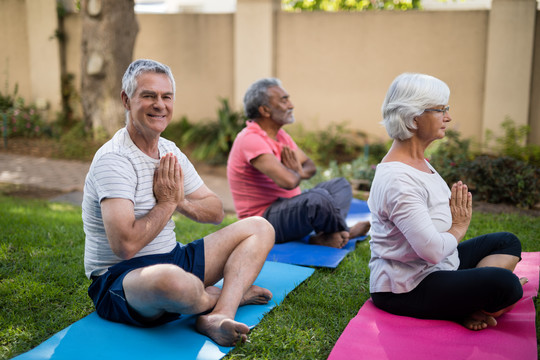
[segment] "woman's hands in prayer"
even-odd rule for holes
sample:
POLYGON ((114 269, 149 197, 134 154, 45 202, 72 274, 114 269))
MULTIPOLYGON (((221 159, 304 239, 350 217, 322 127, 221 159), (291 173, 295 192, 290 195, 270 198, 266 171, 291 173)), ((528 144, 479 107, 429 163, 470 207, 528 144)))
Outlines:
POLYGON ((459 181, 451 186, 450 208, 452 217, 452 225, 448 232, 454 235, 459 243, 464 238, 471 220, 472 214, 472 195, 468 190, 468 186, 459 181))

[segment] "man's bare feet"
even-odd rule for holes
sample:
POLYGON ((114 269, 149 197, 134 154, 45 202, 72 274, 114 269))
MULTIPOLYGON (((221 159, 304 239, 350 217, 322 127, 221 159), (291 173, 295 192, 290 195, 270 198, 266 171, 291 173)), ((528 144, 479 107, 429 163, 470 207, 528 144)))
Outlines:
POLYGON ((246 292, 243 297, 241 301, 240 306, 254 304, 254 305, 267 304, 271 300, 273 296, 270 290, 254 285, 252 285, 246 292))
POLYGON ((249 327, 243 323, 237 322, 224 315, 218 314, 210 314, 206 315, 202 315, 197 318, 196 327, 199 332, 209 337, 221 346, 234 346, 239 342, 245 342, 247 339, 247 335, 249 331, 249 327))
POLYGON ((476 331, 485 329, 489 326, 496 326, 497 324, 496 318, 481 311, 477 311, 462 321, 462 325, 471 330, 476 331))
POLYGON ((357 237, 366 235, 369 230, 371 225, 369 221, 360 221, 351 227, 349 231, 351 240, 352 239, 357 237))
POLYGON ((337 248, 342 248, 348 243, 349 239, 349 232, 345 231, 333 233, 332 234, 320 233, 310 237, 309 242, 311 244, 327 246, 337 248))

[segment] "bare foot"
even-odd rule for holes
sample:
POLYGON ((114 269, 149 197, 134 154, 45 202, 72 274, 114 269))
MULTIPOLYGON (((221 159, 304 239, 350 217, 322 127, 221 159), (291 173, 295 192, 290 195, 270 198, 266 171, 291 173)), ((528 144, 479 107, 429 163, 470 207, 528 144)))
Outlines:
POLYGON ((331 233, 333 234, 320 233, 310 237, 309 242, 311 244, 327 246, 337 248, 342 248, 348 243, 349 239, 349 233, 346 231, 340 231, 342 232, 331 233))
POLYGON ((462 321, 462 325, 468 329, 476 331, 485 329, 489 326, 496 326, 497 322, 494 317, 485 313, 481 311, 477 311, 462 321))
POLYGON ((252 285, 246 292, 243 297, 239 306, 253 304, 258 305, 263 304, 267 304, 272 297, 273 296, 270 290, 254 285, 252 285))
POLYGON ((361 221, 352 226, 349 231, 350 235, 350 238, 355 238, 357 237, 366 235, 369 230, 371 225, 369 221, 361 221))
POLYGON ((249 327, 242 323, 237 322, 224 315, 218 314, 211 314, 207 315, 202 315, 197 318, 196 327, 199 332, 209 337, 221 346, 235 346, 239 341, 244 343, 247 339, 247 335, 249 331, 249 327))

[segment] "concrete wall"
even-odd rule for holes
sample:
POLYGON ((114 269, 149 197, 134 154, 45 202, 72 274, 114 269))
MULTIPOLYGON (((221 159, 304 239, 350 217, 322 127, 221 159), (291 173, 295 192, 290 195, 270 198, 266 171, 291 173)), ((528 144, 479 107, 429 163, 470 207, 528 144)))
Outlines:
MULTIPOLYGON (((534 9, 535 0, 493 0, 493 10, 436 12, 432 11, 341 13, 284 13, 279 11, 279 0, 238 0, 236 14, 138 14, 140 29, 133 56, 157 59, 170 65, 177 79, 176 120, 185 114, 191 121, 215 118, 220 97, 227 98, 239 109, 246 86, 260 77, 275 76, 281 78, 295 105, 297 122, 309 129, 323 129, 331 123, 347 122, 350 127, 387 140, 386 130, 380 125, 380 107, 388 87, 395 76, 406 71, 427 73, 443 79, 452 88, 450 101, 453 127, 465 135, 481 139, 486 129, 497 130, 506 115, 510 115, 520 124, 529 124, 533 130, 529 141, 540 144, 540 39, 537 13, 534 9)), ((31 102, 45 94, 52 107, 59 108, 58 88, 54 80, 57 72, 56 57, 52 56, 55 40, 48 40, 46 49, 35 50, 45 34, 50 35, 51 21, 37 19, 38 14, 54 19, 49 12, 56 0, 0 0, 0 85, 19 83, 19 93, 31 102), (39 53, 45 51, 49 59, 40 58, 39 53), (36 1, 46 5, 35 6, 36 1)), ((64 20, 67 32, 67 70, 75 75, 78 88, 81 64, 80 47, 81 27, 78 15, 73 13, 64 20)))
MULTIPOLYGON (((175 106, 175 120, 186 114, 191 121, 210 118, 214 118, 219 104, 219 98, 233 99, 233 54, 233 15, 183 14, 170 14, 160 15, 146 14, 137 16, 140 28, 134 51, 134 58, 149 58, 165 63, 170 66, 175 76, 177 91, 175 106)), ((66 18, 66 28, 69 35, 67 42, 68 61, 67 66, 69 72, 75 75, 75 83, 80 85, 81 54, 80 50, 81 28, 79 15, 73 14, 66 18)))
POLYGON ((3 94, 8 93, 12 93, 16 85, 18 86, 18 94, 29 100, 32 100, 32 95, 30 82, 28 37, 26 23, 26 6, 24 1, 16 0, 0 0, 0 90, 3 94))
POLYGON ((387 12, 345 13, 281 13, 278 18, 277 74, 283 81, 296 107, 296 116, 298 120, 318 128, 324 127, 333 122, 348 121, 351 125, 368 133, 386 137, 386 130, 378 123, 382 120, 380 109, 387 90, 393 79, 402 72, 420 72, 435 76, 448 83, 451 89, 450 103, 452 107, 453 126, 468 136, 478 134, 481 130, 482 107, 488 14, 485 10, 465 12, 407 12, 403 13, 387 12))

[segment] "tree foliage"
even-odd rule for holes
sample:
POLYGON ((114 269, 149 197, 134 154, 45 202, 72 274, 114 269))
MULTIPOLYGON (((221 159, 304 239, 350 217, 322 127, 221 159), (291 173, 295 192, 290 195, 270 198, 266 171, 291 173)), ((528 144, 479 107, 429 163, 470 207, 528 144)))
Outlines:
POLYGON ((316 10, 329 11, 354 11, 377 10, 408 10, 421 8, 420 0, 283 0, 284 10, 291 11, 303 10, 312 11, 316 10))

